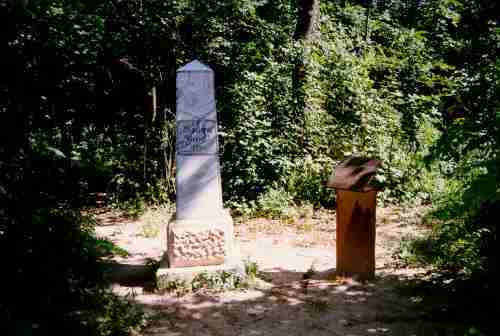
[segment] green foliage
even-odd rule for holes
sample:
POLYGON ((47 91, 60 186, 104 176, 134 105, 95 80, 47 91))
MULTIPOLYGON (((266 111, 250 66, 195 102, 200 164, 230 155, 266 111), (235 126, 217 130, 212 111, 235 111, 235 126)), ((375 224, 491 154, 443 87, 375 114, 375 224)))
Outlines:
POLYGON ((256 202, 252 200, 248 201, 244 199, 236 199, 236 200, 224 202, 224 206, 227 208, 231 209, 233 215, 242 217, 243 220, 252 216, 256 213, 257 206, 256 202))
POLYGON ((138 195, 136 197, 123 202, 119 202, 118 205, 121 209, 125 211, 127 215, 131 217, 136 219, 145 212, 146 208, 146 205, 144 199, 138 195))
POLYGON ((201 273, 191 282, 192 290, 195 291, 204 288, 214 289, 219 290, 224 290, 238 288, 241 284, 243 280, 241 276, 234 272, 228 271, 222 271, 212 274, 205 273, 201 273))
POLYGON ((279 218, 286 214, 288 209, 293 205, 293 196, 289 193, 283 189, 277 187, 275 188, 271 188, 265 193, 260 195, 257 201, 257 207, 259 214, 276 218, 279 218))
POLYGON ((455 176, 447 181, 446 188, 434 205, 434 209, 428 216, 428 221, 433 224, 431 234, 427 237, 406 241, 402 245, 400 256, 407 262, 412 263, 432 265, 435 273, 442 275, 433 278, 443 293, 447 293, 452 297, 463 297, 462 301, 456 303, 460 307, 468 307, 464 318, 471 321, 481 321, 481 326, 488 326, 489 322, 498 311, 499 298, 494 289, 495 283, 495 274, 498 261, 496 244, 498 221, 500 214, 500 190, 498 168, 498 161, 482 162, 474 154, 466 159, 453 172, 455 176), (469 314, 469 306, 478 308, 481 314, 469 314))
POLYGON ((226 203, 244 215, 259 213, 273 217, 290 218, 301 216, 291 205, 334 206, 334 192, 323 187, 335 164, 353 153, 380 159, 385 163, 375 180, 385 188, 379 198, 388 202, 410 201, 433 202, 437 208, 432 215, 439 220, 428 243, 404 243, 402 255, 410 257, 419 251, 431 257, 413 261, 428 262, 466 278, 478 278, 492 270, 497 223, 500 133, 500 50, 497 2, 486 0, 379 1, 368 12, 365 1, 322 1, 318 35, 306 43, 294 43, 292 36, 297 23, 295 2, 246 0, 216 1, 55 1, 11 1, 0 6, 2 55, 0 87, 0 200, 9 210, 1 209, 0 239, 30 265, 42 261, 28 251, 48 252, 52 258, 69 249, 75 259, 95 260, 114 249, 106 243, 90 237, 78 216, 62 210, 90 203, 89 193, 105 193, 109 204, 125 208, 133 217, 141 214, 147 204, 169 203, 175 196, 175 70, 195 57, 214 68, 220 136, 223 190, 226 203), (292 78, 298 64, 302 64, 304 81, 298 90, 292 78), (79 256, 71 246, 80 246, 88 256, 79 256), (43 245, 51 241, 54 251, 43 245), (158 94, 153 105, 153 87, 158 94))
POLYGON ((458 273, 460 277, 469 278, 488 273, 496 253, 493 249, 493 243, 496 239, 497 229, 495 218, 498 214, 499 193, 498 174, 477 167, 468 171, 467 175, 457 180, 451 180, 448 184, 447 189, 436 204, 435 209, 429 216, 438 219, 440 224, 434 225, 432 234, 428 239, 433 247, 427 251, 416 250, 415 253, 426 255, 431 263, 437 267, 458 273))
MULTIPOLYGON (((429 216, 437 220, 429 240, 433 247, 427 254, 429 261, 441 271, 451 272, 452 279, 464 281, 475 286, 476 296, 487 295, 493 287, 491 275, 497 261, 495 245, 498 225, 500 186, 499 159, 500 129, 497 115, 499 108, 498 96, 500 88, 500 69, 497 56, 500 46, 500 32, 492 27, 493 23, 497 19, 494 13, 499 4, 486 2, 439 1, 439 11, 433 15, 444 15, 452 25, 439 39, 445 42, 445 58, 457 68, 450 75, 454 83, 447 97, 443 97, 443 116, 442 131, 438 139, 434 143, 425 159, 439 168, 447 178, 444 192, 436 199, 434 212, 429 216), (452 5, 446 8, 446 4, 452 5)), ((432 34, 443 30, 442 20, 431 30, 432 34)))
POLYGON ((175 293, 179 296, 205 289, 221 291, 248 287, 252 281, 256 281, 258 274, 258 266, 256 262, 246 259, 244 262, 244 274, 232 270, 226 271, 225 270, 214 272, 202 272, 196 275, 190 282, 181 280, 172 280, 167 277, 158 279, 157 288, 163 291, 171 292, 175 293))
POLYGON ((286 188, 296 202, 308 202, 316 206, 334 206, 335 192, 325 187, 326 182, 333 172, 334 161, 327 157, 323 157, 313 160, 311 156, 308 156, 303 159, 297 160, 288 173, 286 182, 286 188))
POLYGON ((282 178, 290 163, 290 157, 295 150, 293 141, 295 127, 288 115, 287 109, 291 103, 284 94, 289 90, 289 80, 285 75, 290 69, 289 65, 280 65, 273 62, 268 67, 263 74, 245 73, 243 81, 230 91, 233 95, 234 104, 230 107, 239 113, 232 117, 231 128, 226 131, 222 149, 224 190, 230 198, 239 195, 249 199, 254 199, 275 181, 282 178))
POLYGON ((249 281, 254 280, 257 278, 258 274, 258 266, 257 262, 253 261, 249 260, 251 259, 246 259, 245 261, 244 259, 245 274, 249 281))
POLYGON ((125 257, 129 256, 129 253, 124 249, 116 245, 112 242, 106 239, 98 238, 97 237, 93 243, 94 247, 97 251, 99 257, 107 257, 117 255, 121 257, 125 257))
POLYGON ((143 237, 148 238, 156 238, 159 236, 160 232, 160 228, 157 227, 150 224, 149 225, 145 225, 141 227, 141 233, 143 237))
MULTIPOLYGON (((400 26, 395 19, 399 13, 387 11, 380 15, 372 15, 367 22, 365 9, 359 6, 328 3, 323 6, 324 19, 321 26, 321 40, 314 44, 308 69, 309 81, 306 87, 309 107, 306 122, 307 145, 316 162, 335 162, 353 154, 383 159, 384 166, 377 179, 386 189, 380 196, 387 201, 430 199, 433 184, 441 178, 439 174, 426 172, 422 159, 429 152, 429 148, 439 135, 437 128, 439 121, 440 96, 449 91, 451 83, 443 73, 447 65, 433 59, 426 36, 420 31, 400 26), (370 33, 369 40, 365 39, 366 23, 370 33), (426 176, 422 179, 414 179, 416 175, 426 176)), ((324 193, 315 200, 309 199, 315 204, 332 204, 324 193)))
MULTIPOLYGON (((1 285, 5 288, 10 288, 3 297, 0 309, 9 313, 2 316, 2 324, 9 334, 43 335, 53 330, 80 335, 126 335, 131 329, 143 326, 145 321, 143 312, 136 306, 124 299, 118 297, 109 290, 99 263, 99 258, 115 254, 123 255, 127 252, 118 248, 108 241, 96 238, 93 234, 94 221, 73 211, 58 209, 32 209, 27 216, 14 216, 16 222, 4 227, 0 236, 1 254, 15 253, 17 262, 4 264, 4 271, 12 276, 2 278, 1 285)), ((7 211, 16 211, 10 207, 7 211)))
POLYGON ((244 287, 246 283, 245 281, 245 277, 237 272, 233 271, 226 271, 224 270, 211 273, 209 272, 202 272, 198 274, 190 281, 185 281, 177 279, 173 280, 167 277, 158 279, 157 288, 162 291, 171 292, 179 296, 181 296, 204 289, 216 290, 218 291, 229 290, 244 287))
POLYGON ((86 311, 74 312, 81 316, 79 332, 83 335, 93 334, 98 335, 128 335, 145 327, 147 321, 147 317, 141 308, 136 304, 132 302, 132 298, 128 298, 118 297, 109 290, 97 287, 88 291, 86 303, 88 306, 86 311))
POLYGON ((415 237, 410 235, 404 237, 401 241, 399 246, 397 250, 394 254, 394 257, 400 261, 405 265, 412 266, 421 266, 430 263, 431 261, 432 250, 434 246, 433 241, 427 238, 415 237))
MULTIPOLYGON (((7 16, 14 16, 15 27, 6 27, 7 55, 13 64, 20 53, 26 58, 19 68, 5 69, 3 96, 13 98, 4 107, 10 116, 19 115, 18 106, 23 112, 21 120, 34 120, 18 134, 29 134, 33 147, 48 155, 58 157, 58 167, 72 177, 75 196, 92 192, 106 192, 109 203, 117 204, 131 200, 126 207, 139 214, 142 202, 156 204, 172 200, 175 192, 174 173, 175 134, 175 70, 195 56, 214 68, 221 135, 222 171, 225 197, 234 204, 254 201, 276 184, 293 195, 295 201, 307 201, 317 205, 333 205, 333 194, 321 186, 332 164, 353 153, 382 158, 388 165, 385 175, 387 200, 420 197, 417 186, 407 187, 421 168, 418 164, 432 140, 419 137, 422 132, 436 126, 441 95, 450 93, 449 75, 454 68, 441 59, 434 59, 433 38, 451 42, 454 38, 444 25, 429 27, 436 17, 456 24, 458 7, 444 2, 431 2, 420 9, 422 20, 418 25, 405 22, 414 9, 399 2, 378 8, 367 21, 365 8, 346 2, 323 2, 319 36, 311 45, 296 46, 290 37, 296 26, 295 7, 282 2, 242 1, 166 1, 93 3, 61 0, 53 3, 29 1, 22 5, 2 8, 7 16), (302 98, 294 93, 292 77, 296 61, 302 56, 306 74, 304 86, 305 110, 301 111, 302 98), (154 112, 143 101, 150 101, 153 86, 157 89, 157 108, 154 112), (14 91, 17 78, 36 83, 32 89, 24 87, 14 91), (423 30, 446 32, 447 36, 426 34, 423 30), (365 23, 371 35, 367 40, 365 23), (35 56, 25 50, 36 50, 35 56)), ((8 142, 22 146, 23 137, 13 134, 8 142)), ((3 125, 7 131, 14 120, 8 117, 3 125)))
POLYGON ((170 293, 174 293, 179 297, 187 294, 191 292, 191 288, 190 284, 185 281, 177 280, 173 280, 166 278, 160 277, 157 281, 156 287, 161 291, 164 291, 170 293))

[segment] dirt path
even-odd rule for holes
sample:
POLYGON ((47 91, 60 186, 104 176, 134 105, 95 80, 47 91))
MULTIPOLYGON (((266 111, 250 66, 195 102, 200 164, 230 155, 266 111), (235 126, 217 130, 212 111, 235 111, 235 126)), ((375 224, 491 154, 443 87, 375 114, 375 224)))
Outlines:
MULTIPOLYGON (((403 294, 399 288, 421 270, 400 269, 394 268, 393 253, 402 237, 408 234, 417 234, 425 229, 418 225, 421 221, 422 209, 392 208, 379 209, 377 221, 376 269, 377 279, 363 284, 350 279, 331 277, 331 271, 335 266, 335 231, 334 214, 326 211, 316 212, 308 218, 299 218, 287 223, 263 219, 251 219, 235 225, 236 239, 244 258, 257 262, 263 280, 257 288, 223 292, 203 291, 179 297, 172 294, 160 294, 146 291, 140 284, 115 285, 114 290, 123 295, 130 294, 148 310, 155 313, 156 317, 149 327, 143 331, 142 335, 290 335, 438 335, 441 327, 431 321, 428 311, 419 310, 419 298, 403 294), (303 275, 312 267, 315 271, 311 279, 303 280, 303 275)), ((116 257, 116 261, 130 266, 141 266, 151 259, 158 260, 162 252, 154 228, 168 220, 168 212, 164 209, 157 214, 153 213, 136 221, 127 220, 108 211, 97 215, 100 223, 96 234, 109 238, 131 254, 125 258, 116 257)))

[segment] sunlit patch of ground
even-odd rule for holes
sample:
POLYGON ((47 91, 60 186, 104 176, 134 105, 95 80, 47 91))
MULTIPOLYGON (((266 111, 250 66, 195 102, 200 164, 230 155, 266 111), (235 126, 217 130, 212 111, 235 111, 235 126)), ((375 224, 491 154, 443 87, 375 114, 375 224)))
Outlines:
MULTIPOLYGON (((147 329, 143 331, 144 335, 341 335, 428 335, 453 334, 453 326, 443 326, 433 321, 428 310, 422 309, 419 298, 403 293, 400 289, 413 278, 422 275, 425 270, 400 268, 392 257, 402 238, 408 235, 420 235, 427 229, 421 224, 424 208, 388 207, 377 209, 376 269, 377 278, 369 282, 359 282, 354 279, 335 276, 335 213, 330 210, 315 211, 306 217, 276 219, 256 218, 235 220, 235 238, 243 257, 258 264, 260 281, 251 289, 220 292, 206 290, 179 297, 173 294, 159 294, 140 284, 116 284, 114 288, 117 293, 131 296, 156 316, 147 329)), ((97 227, 97 234, 107 237, 131 253, 127 258, 117 257, 116 261, 123 264, 140 266, 151 260, 159 260, 162 253, 160 239, 161 225, 168 223, 172 211, 164 208, 153 210, 136 220, 118 220, 119 215, 104 212, 97 215, 101 225, 97 227)))

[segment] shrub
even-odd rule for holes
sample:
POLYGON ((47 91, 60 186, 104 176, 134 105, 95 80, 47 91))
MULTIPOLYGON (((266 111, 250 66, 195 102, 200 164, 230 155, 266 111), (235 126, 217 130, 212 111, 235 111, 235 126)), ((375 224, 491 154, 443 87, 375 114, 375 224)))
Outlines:
POLYGON ((293 204, 293 199, 292 195, 281 187, 277 186, 269 189, 257 199, 257 204, 259 213, 263 215, 278 218, 287 213, 287 211, 293 204))
POLYGON ((327 157, 321 157, 313 160, 312 156, 308 156, 303 159, 297 160, 291 169, 286 182, 286 188, 296 202, 308 202, 316 206, 333 206, 335 201, 335 191, 331 189, 326 188, 325 184, 333 171, 334 161, 327 157))
POLYGON ((400 255, 407 261, 433 265, 435 277, 433 280, 444 292, 448 292, 451 298, 458 298, 456 304, 460 307, 467 307, 467 318, 489 321, 498 311, 499 295, 494 288, 496 280, 495 274, 498 262, 497 234, 498 220, 500 216, 500 191, 497 160, 478 162, 470 157, 462 159, 461 165, 453 171, 455 177, 448 180, 445 190, 435 204, 433 211, 426 216, 432 221, 433 226, 429 237, 403 242, 400 255), (470 311, 482 312, 477 314, 469 314, 470 311))
POLYGON ((2 288, 6 288, 0 308, 9 314, 2 314, 2 325, 6 327, 9 334, 44 335, 55 332, 68 333, 75 335, 126 335, 130 328, 140 327, 145 322, 143 313, 131 303, 112 294, 105 281, 103 270, 99 262, 100 257, 117 251, 111 243, 97 238, 93 235, 93 226, 95 222, 89 217, 82 216, 76 211, 60 209, 37 209, 25 208, 9 209, 2 219, 11 218, 10 224, 3 227, 0 236, 0 254, 16 256, 14 262, 3 265, 4 273, 11 275, 0 279, 2 288), (15 210, 27 211, 23 216, 15 210))

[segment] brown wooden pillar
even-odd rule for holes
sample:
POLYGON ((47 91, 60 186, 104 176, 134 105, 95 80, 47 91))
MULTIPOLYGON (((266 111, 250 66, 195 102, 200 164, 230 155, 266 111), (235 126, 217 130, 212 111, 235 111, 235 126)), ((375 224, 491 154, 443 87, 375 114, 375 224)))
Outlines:
POLYGON ((375 244, 376 230, 375 226, 376 218, 376 198, 377 190, 372 190, 363 192, 359 192, 337 189, 336 194, 337 197, 336 202, 337 227, 336 240, 337 275, 356 276, 363 280, 373 279, 375 272, 375 244))

